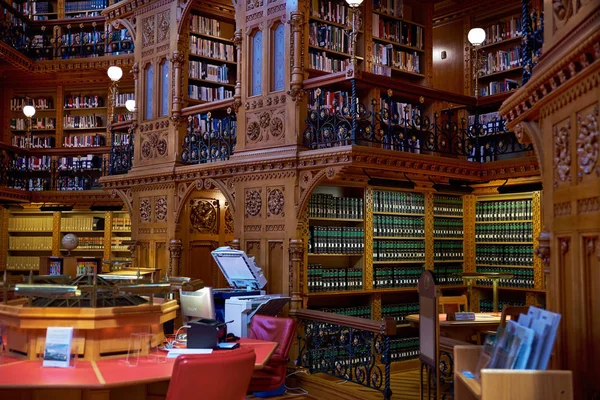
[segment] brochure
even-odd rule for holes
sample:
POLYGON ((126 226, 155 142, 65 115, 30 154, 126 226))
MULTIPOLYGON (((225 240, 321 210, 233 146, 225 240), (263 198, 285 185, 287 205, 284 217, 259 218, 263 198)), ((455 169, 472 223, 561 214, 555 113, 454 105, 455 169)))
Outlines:
POLYGON ((48 327, 46 337, 43 360, 43 367, 62 367, 64 368, 69 367, 73 335, 73 327, 48 327))

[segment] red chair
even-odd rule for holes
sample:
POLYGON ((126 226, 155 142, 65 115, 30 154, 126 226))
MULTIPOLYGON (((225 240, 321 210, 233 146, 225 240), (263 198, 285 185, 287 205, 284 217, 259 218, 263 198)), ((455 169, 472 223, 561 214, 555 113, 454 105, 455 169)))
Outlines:
POLYGON ((204 400, 245 400, 249 384, 255 364, 256 355, 252 349, 240 348, 229 351, 219 351, 209 355, 180 355, 176 359, 171 380, 169 386, 166 400, 176 400, 200 398, 204 400))
POLYGON ((266 392, 278 389, 283 388, 285 381, 287 370, 287 364, 289 351, 296 331, 296 325, 294 320, 290 318, 279 318, 260 315, 254 315, 248 329, 248 338, 269 341, 278 343, 277 347, 270 359, 263 369, 255 371, 251 379, 249 391, 256 392, 266 392))

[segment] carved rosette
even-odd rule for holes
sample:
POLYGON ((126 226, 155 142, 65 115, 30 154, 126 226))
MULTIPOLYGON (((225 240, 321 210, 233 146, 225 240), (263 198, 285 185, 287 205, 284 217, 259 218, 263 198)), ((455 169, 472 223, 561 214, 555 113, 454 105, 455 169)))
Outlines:
POLYGON ((152 16, 147 17, 142 20, 142 48, 145 48, 154 45, 155 41, 155 15, 150 15, 152 16))
POLYGON ((151 222, 152 216, 152 212, 151 199, 147 198, 141 198, 140 201, 139 213, 140 221, 143 223, 147 223, 151 222))
POLYGON ((167 198, 166 196, 163 196, 155 198, 155 216, 157 221, 166 221, 167 219, 167 198))
POLYGON ((160 43, 169 39, 170 31, 170 9, 166 10, 158 14, 158 26, 157 43, 160 43))
POLYGON ((567 120, 563 127, 557 125, 553 127, 554 149, 553 158, 554 180, 556 186, 560 182, 565 182, 568 178, 570 181, 570 165, 571 161, 569 139, 570 141, 570 121, 567 120))
POLYGON ((154 132, 150 133, 144 133, 142 136, 141 151, 141 155, 142 159, 146 160, 147 159, 162 158, 166 156, 168 152, 168 147, 167 136, 166 132, 154 132))
POLYGON ((191 233, 194 232, 216 234, 218 233, 218 221, 219 201, 215 199, 190 199, 190 229, 191 233))
POLYGON ((285 216, 284 207, 285 203, 285 199, 283 189, 275 188, 277 189, 267 189, 267 204, 268 208, 267 217, 273 217, 278 216, 283 217, 285 216))
POLYGON ((226 201, 225 205, 225 209, 224 220, 225 227, 224 228, 225 234, 233 234, 234 230, 234 224, 233 213, 229 204, 226 201))
POLYGON ((245 189, 245 218, 254 217, 261 217, 262 201, 261 195, 262 189, 245 189))
POLYGON ((257 121, 253 121, 248 124, 247 131, 247 137, 250 142, 256 142, 260 140, 262 136, 261 135, 261 129, 259 124, 257 121))
POLYGON ((599 136, 598 125, 598 115, 599 109, 596 105, 592 111, 587 113, 578 113, 577 117, 578 129, 578 135, 576 144, 577 148, 577 162, 579 169, 579 176, 581 177, 585 174, 590 174, 594 169, 598 161, 599 145, 598 134, 599 136))

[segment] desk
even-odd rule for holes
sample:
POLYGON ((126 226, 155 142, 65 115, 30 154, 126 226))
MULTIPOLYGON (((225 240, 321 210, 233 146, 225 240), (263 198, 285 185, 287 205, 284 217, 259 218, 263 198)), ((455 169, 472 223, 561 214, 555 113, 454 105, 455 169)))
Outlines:
MULTIPOLYGON (((136 367, 131 367, 124 363, 124 357, 87 361, 78 360, 74 368, 43 368, 41 360, 28 361, 6 356, 0 368, 0 399, 41 399, 45 400, 72 399, 114 400, 118 399, 137 400, 146 399, 147 385, 161 382, 166 391, 172 372, 175 359, 169 359, 164 363, 157 363, 142 361, 136 367)), ((241 338, 240 343, 241 347, 253 348, 256 354, 255 370, 262 369, 270 359, 278 344, 273 342, 241 338)), ((218 350, 211 355, 226 354, 228 350, 218 350)))
MULTIPOLYGON (((440 335, 463 341, 472 342, 471 338, 474 333, 476 334, 478 331, 491 330, 495 331, 500 323, 501 316, 494 313, 476 313, 476 319, 473 321, 446 321, 446 314, 439 314, 440 326, 440 335)), ((419 327, 419 315, 416 314, 406 316, 405 320, 415 327, 419 327)))

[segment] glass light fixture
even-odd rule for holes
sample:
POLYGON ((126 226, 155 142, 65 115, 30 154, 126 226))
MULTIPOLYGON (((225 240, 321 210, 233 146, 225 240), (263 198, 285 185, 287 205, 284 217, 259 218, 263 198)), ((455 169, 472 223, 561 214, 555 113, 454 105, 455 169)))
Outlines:
POLYGON ((33 117, 35 115, 36 111, 35 107, 31 105, 26 105, 25 107, 24 105, 22 112, 23 110, 24 115, 29 118, 33 117))
POLYGON ((480 28, 472 28, 468 33, 468 39, 471 44, 475 46, 481 45, 485 40, 486 38, 486 33, 484 29, 480 28))
POLYGON ((108 68, 107 73, 109 78, 114 82, 116 82, 120 80, 123 74, 123 70, 120 67, 116 66, 112 66, 108 68))
POLYGON ((346 3, 352 8, 356 8, 360 6, 363 2, 363 0, 346 0, 346 3))
POLYGON ((125 106, 128 111, 131 112, 135 111, 136 105, 136 104, 135 100, 131 99, 126 101, 125 106))

